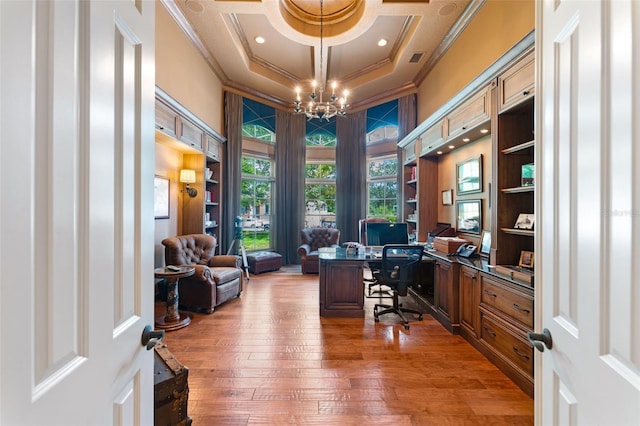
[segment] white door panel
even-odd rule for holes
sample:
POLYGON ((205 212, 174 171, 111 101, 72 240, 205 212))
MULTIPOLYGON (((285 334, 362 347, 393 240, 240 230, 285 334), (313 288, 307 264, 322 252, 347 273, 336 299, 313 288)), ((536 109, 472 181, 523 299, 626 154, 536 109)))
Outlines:
POLYGON ((0 424, 83 425, 102 424, 149 424, 153 422, 153 356, 139 343, 144 326, 153 322, 153 243, 152 184, 154 165, 154 2, 100 1, 1 1, 0 6, 0 137, 0 299, 2 316, 0 346, 0 424))
POLYGON ((577 425, 640 425, 640 300, 640 284, 637 261, 640 255, 640 181, 636 170, 640 159, 639 131, 636 123, 640 113, 638 105, 640 49, 640 3, 630 0, 618 0, 610 2, 582 1, 545 1, 537 4, 537 35, 538 85, 541 89, 538 99, 539 169, 537 212, 536 266, 538 311, 537 328, 549 328, 553 339, 553 348, 537 358, 536 392, 537 422, 546 425, 558 424, 577 425))

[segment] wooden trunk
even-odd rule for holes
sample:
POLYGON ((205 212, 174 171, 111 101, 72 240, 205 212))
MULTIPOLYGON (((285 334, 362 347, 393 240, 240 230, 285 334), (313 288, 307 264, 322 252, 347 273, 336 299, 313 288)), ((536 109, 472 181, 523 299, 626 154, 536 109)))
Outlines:
POLYGON ((187 426, 191 425, 191 419, 187 414, 187 406, 189 389, 188 386, 188 368, 180 363, 168 349, 166 345, 159 343, 154 347, 154 404, 155 414, 154 426, 187 426))

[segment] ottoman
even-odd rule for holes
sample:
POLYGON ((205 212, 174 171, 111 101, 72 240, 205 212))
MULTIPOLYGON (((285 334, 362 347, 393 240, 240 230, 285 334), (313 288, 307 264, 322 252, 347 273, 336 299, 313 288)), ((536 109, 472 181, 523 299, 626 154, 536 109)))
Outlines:
POLYGON ((250 273, 259 274, 263 272, 279 270, 282 265, 282 257, 279 253, 267 251, 258 252, 247 254, 247 259, 250 273))

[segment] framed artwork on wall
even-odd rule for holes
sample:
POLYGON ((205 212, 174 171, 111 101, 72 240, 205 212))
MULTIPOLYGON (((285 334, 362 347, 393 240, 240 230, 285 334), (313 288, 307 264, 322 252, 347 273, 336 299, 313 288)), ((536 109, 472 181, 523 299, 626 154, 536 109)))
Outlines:
POLYGON ((155 176, 154 181, 154 215, 155 219, 168 219, 169 217, 170 182, 168 178, 161 177, 159 176, 155 176))
POLYGON ((447 190, 442 191, 442 204, 446 206, 450 206, 453 205, 453 189, 449 189, 447 190))
POLYGON ((456 168, 457 174, 457 194, 465 194, 482 192, 482 154, 477 155, 457 164, 456 168))
POLYGON ((477 234, 479 235, 482 228, 482 208, 480 199, 474 200, 465 200, 457 202, 457 230, 462 233, 477 234))

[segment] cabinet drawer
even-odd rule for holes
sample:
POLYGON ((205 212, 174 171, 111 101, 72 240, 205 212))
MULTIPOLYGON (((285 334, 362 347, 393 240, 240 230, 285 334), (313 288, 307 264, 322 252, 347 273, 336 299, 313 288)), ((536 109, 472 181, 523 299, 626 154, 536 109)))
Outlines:
POLYGON ((203 151, 203 133, 201 129, 192 123, 184 119, 180 119, 181 125, 180 140, 191 147, 200 151, 203 151))
POLYGON ((480 329, 481 340, 493 348, 501 355, 509 360, 530 377, 533 378, 533 346, 526 341, 524 335, 521 335, 503 324, 500 320, 495 320, 481 311, 481 331, 480 329))
POLYGON ((521 102, 533 96, 535 92, 535 65, 533 52, 520 61, 498 78, 499 98, 499 113, 508 108, 521 102))
POLYGON ((162 102, 156 101, 155 104, 155 128, 165 134, 177 140, 177 134, 176 130, 177 126, 177 116, 175 112, 169 107, 162 102))
POLYGON ((490 119, 490 90, 484 89, 478 93, 455 109, 447 118, 448 126, 448 130, 447 139, 453 138, 470 130, 490 119))
POLYGON ((481 276, 481 305, 501 312, 530 329, 533 329, 533 298, 517 291, 483 274, 481 276))

